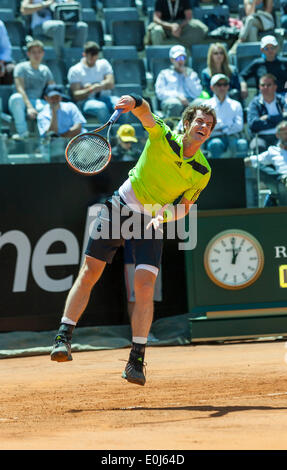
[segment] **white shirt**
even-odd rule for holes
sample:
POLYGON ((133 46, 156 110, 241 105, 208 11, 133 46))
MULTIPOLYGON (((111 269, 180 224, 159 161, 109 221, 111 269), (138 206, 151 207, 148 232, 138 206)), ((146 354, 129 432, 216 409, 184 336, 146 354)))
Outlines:
MULTIPOLYGON (((98 59, 93 67, 88 67, 84 62, 84 58, 79 62, 71 67, 68 72, 68 80, 69 84, 75 83, 79 83, 83 86, 87 84, 98 83, 102 82, 105 77, 109 74, 113 74, 113 70, 111 64, 105 59, 98 59)), ((111 90, 105 90, 100 92, 100 96, 107 95, 111 95, 111 90)), ((92 94, 89 95, 92 96, 92 94)))
POLYGON ((165 100, 171 97, 178 97, 178 95, 183 95, 187 98, 194 99, 200 95, 202 91, 202 87, 197 73, 189 68, 185 68, 188 72, 188 76, 177 72, 173 67, 169 67, 171 68, 161 70, 157 78, 155 85, 155 90, 157 98, 161 101, 165 100))
POLYGON ((215 94, 212 98, 208 99, 205 103, 211 106, 215 109, 217 118, 217 123, 212 134, 212 137, 223 134, 230 135, 238 133, 242 131, 244 123, 243 116, 243 112, 242 105, 238 101, 234 100, 227 96, 222 103, 215 94))
MULTIPOLYGON (((269 146, 268 150, 258 155, 258 161, 263 165, 270 165, 272 164, 275 168, 276 172, 281 175, 287 176, 287 150, 283 149, 279 145, 275 146, 269 146)), ((250 159, 253 167, 257 166, 257 156, 251 156, 250 159)))

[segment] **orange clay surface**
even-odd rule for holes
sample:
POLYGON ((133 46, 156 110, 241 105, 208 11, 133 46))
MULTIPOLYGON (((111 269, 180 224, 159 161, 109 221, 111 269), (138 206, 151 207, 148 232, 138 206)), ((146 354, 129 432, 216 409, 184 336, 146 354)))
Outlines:
POLYGON ((147 368, 147 384, 143 387, 130 384, 120 377, 125 364, 120 360, 128 357, 128 349, 73 353, 74 360, 68 363, 53 363, 48 356, 1 359, 0 364, 0 449, 38 450, 120 449, 124 450, 141 449, 145 450, 160 449, 174 450, 181 449, 287 449, 287 364, 284 359, 287 352, 284 341, 264 341, 214 345, 203 344, 178 347, 149 347, 146 354, 147 368))

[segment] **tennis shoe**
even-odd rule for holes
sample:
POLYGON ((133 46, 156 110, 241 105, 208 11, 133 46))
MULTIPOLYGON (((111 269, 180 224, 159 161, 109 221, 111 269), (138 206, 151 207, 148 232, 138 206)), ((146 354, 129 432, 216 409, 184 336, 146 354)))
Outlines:
POLYGON ((66 336, 58 334, 55 339, 54 345, 51 354, 51 359, 52 361, 63 362, 70 361, 72 360, 71 349, 71 345, 66 336))
POLYGON ((126 379, 128 382, 143 386, 144 386, 146 381, 145 372, 145 367, 146 363, 144 363, 143 358, 143 357, 132 350, 130 353, 129 361, 128 361, 126 366, 125 369, 122 374, 122 378, 126 379))

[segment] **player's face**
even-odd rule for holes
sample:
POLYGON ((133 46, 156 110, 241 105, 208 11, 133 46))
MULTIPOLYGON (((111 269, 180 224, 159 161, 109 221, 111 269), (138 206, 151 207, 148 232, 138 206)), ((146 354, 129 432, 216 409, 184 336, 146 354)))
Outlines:
POLYGON ((205 113, 201 110, 197 110, 196 114, 192 122, 190 123, 186 120, 185 126, 185 130, 188 137, 197 141, 204 143, 209 137, 212 131, 213 121, 213 116, 205 113))

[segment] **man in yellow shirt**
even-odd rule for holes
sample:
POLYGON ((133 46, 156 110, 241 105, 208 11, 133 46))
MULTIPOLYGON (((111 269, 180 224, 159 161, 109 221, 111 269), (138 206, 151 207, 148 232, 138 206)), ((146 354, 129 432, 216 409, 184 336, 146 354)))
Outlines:
POLYGON ((112 198, 108 199, 94 227, 89 240, 83 265, 77 278, 68 296, 60 326, 51 355, 52 360, 60 362, 72 360, 71 351, 72 332, 86 307, 93 287, 103 273, 106 263, 111 263, 117 249, 130 234, 126 227, 130 214, 140 233, 132 238, 136 269, 134 283, 136 301, 131 323, 132 331, 132 348, 123 376, 128 382, 145 385, 144 362, 145 348, 153 317, 153 301, 154 287, 160 264, 163 240, 159 235, 161 223, 180 219, 186 215, 210 179, 211 169, 200 149, 201 145, 208 139, 216 123, 216 115, 214 109, 205 105, 189 106, 184 112, 182 118, 185 133, 179 134, 171 130, 163 121, 151 112, 149 104, 139 95, 123 95, 115 107, 126 112, 132 112, 140 121, 149 134, 145 147, 137 163, 129 172, 129 176, 112 198), (120 233, 114 234, 114 225, 117 220, 120 233), (172 202, 182 196, 179 204, 174 206, 172 202))

